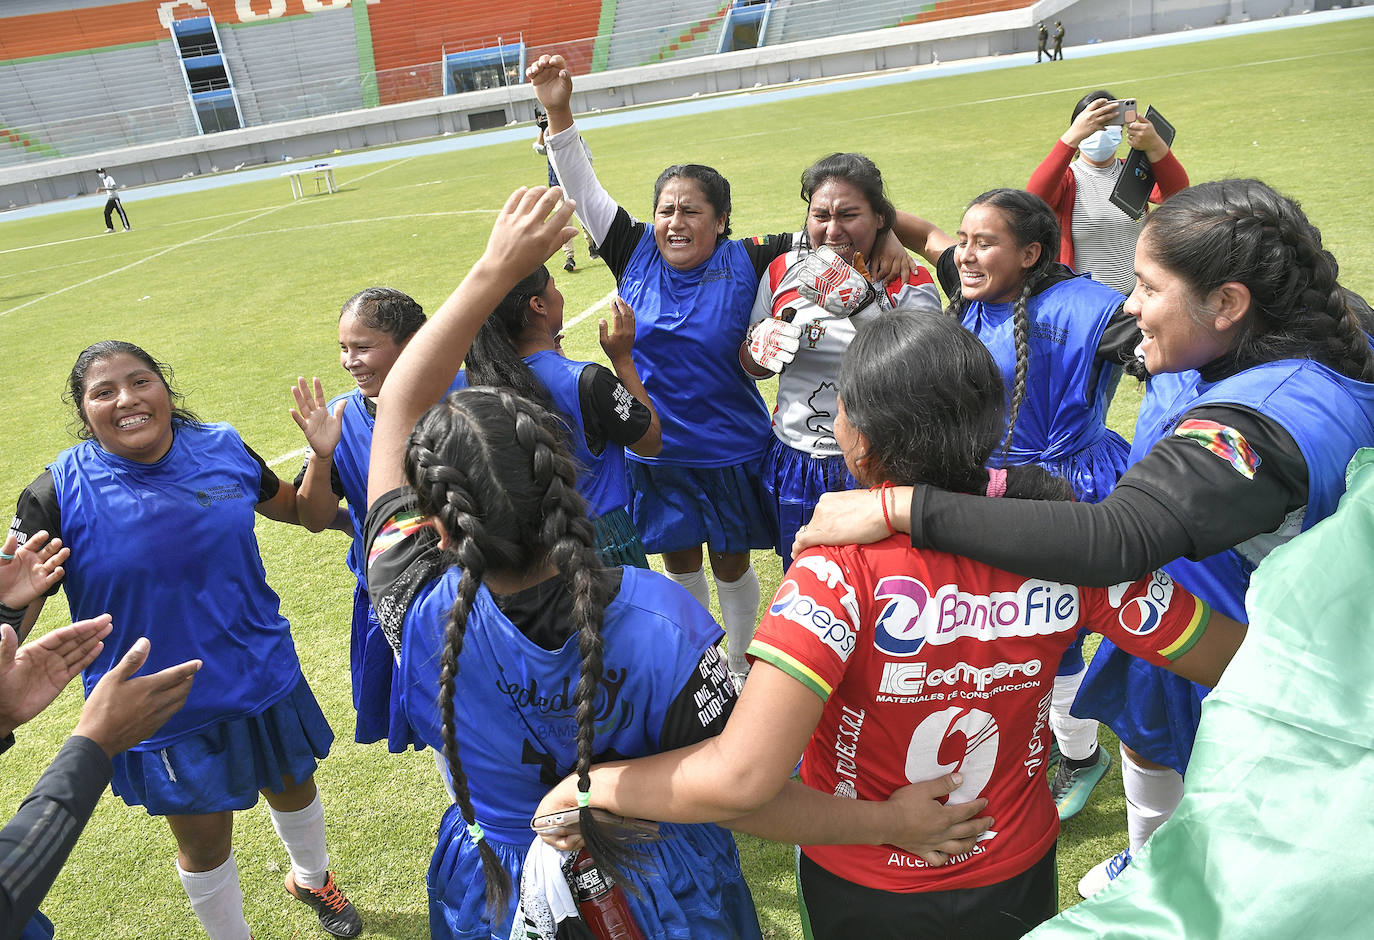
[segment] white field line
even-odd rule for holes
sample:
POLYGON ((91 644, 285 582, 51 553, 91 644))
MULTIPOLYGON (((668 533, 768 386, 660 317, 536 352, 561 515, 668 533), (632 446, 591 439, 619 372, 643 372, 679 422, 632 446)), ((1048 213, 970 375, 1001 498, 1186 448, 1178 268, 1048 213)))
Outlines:
MULTIPOLYGON (((140 259, 86 279, 82 281, 62 287, 0 312, 1 317, 74 289, 80 288, 114 275, 119 274, 172 252, 204 241, 227 230, 251 222, 295 205, 296 201, 267 209, 216 230, 162 249, 140 259)), ((401 165, 416 158, 412 157, 385 165, 356 179, 359 181, 401 165)))

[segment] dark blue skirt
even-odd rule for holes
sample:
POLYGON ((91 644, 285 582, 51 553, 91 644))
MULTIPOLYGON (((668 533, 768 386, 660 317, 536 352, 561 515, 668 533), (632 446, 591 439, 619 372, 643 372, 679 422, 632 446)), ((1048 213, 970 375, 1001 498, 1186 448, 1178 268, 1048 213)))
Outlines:
POLYGON ((778 537, 776 512, 760 478, 759 460, 721 468, 698 468, 627 461, 632 492, 631 515, 647 552, 659 553, 683 550, 707 544, 712 552, 734 554, 775 546, 778 537))
POLYGON ((1124 652, 1104 636, 1088 668, 1071 712, 1076 717, 1095 718, 1105 724, 1130 748, 1148 759, 1185 774, 1200 719, 1202 700, 1210 690, 1124 652))
POLYGON ((399 686, 394 679, 399 668, 394 653, 383 632, 372 608, 365 588, 359 583, 355 588, 350 646, 350 664, 353 702, 356 714, 355 742, 366 744, 386 739, 389 752, 402 753, 412 745, 417 751, 424 748, 406 719, 399 700, 399 686))
POLYGON ((779 540, 774 547, 783 560, 784 571, 792 564, 791 549, 797 531, 808 522, 823 493, 861 488, 848 470, 842 455, 818 456, 795 449, 773 436, 764 457, 763 483, 775 506, 779 524, 779 540))
MULTIPOLYGON (((662 839, 644 844, 645 865, 642 873, 626 872, 639 894, 625 892, 631 911, 647 940, 762 940, 752 896, 743 876, 733 836, 727 831, 711 824, 687 825, 661 824, 662 839)), ((479 853, 455 804, 446 811, 440 825, 437 845, 427 876, 431 935, 434 940, 503 940, 510 936, 522 869, 534 832, 503 832, 486 825, 486 838, 512 882, 512 897, 499 925, 487 917, 485 887, 479 853)))
POLYGON ((143 805, 150 815, 189 815, 248 809, 256 804, 262 789, 281 791, 285 775, 298 783, 312 776, 319 760, 328 755, 334 735, 304 675, 285 696, 255 715, 230 719, 193 732, 158 750, 130 750, 113 758, 112 791, 131 806, 143 805))

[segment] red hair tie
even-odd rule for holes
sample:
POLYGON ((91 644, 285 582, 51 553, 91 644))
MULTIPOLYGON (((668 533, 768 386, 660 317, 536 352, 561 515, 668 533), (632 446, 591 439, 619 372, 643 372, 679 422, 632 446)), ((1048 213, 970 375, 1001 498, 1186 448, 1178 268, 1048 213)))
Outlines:
POLYGON ((1006 493, 1007 485, 1007 470, 1003 468, 988 469, 988 481, 986 493, 987 497, 996 498, 1001 497, 1006 493))

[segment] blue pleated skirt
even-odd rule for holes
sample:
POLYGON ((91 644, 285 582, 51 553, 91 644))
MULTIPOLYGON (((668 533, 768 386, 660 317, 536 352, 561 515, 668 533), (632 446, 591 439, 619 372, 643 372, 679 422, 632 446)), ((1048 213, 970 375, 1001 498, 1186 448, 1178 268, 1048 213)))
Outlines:
POLYGON ((627 509, 619 507, 593 519, 595 544, 602 561, 608 568, 626 565, 646 569, 650 568, 640 535, 627 509))
POLYGON ((1078 717, 1095 718, 1107 725, 1128 747, 1152 761, 1185 773, 1200 720, 1202 700, 1210 690, 1124 652, 1104 636, 1088 668, 1071 713, 1078 717))
POLYGON ((791 548, 798 530, 808 522, 823 493, 860 488, 850 473, 841 455, 817 456, 795 449, 773 436, 764 457, 763 468, 763 484, 775 506, 779 525, 779 538, 774 550, 782 557, 784 571, 792 564, 791 548))
POLYGON ((248 809, 256 804, 261 789, 281 791, 283 776, 298 783, 312 776, 320 760, 327 756, 335 736, 303 674, 287 694, 257 714, 227 720, 177 739, 174 743, 156 750, 130 750, 113 758, 113 792, 131 806, 144 806, 150 815, 189 815, 248 809))
POLYGON ((356 714, 354 738, 356 742, 366 744, 385 739, 390 753, 403 753, 409 746, 421 751, 425 746, 416 737, 400 706, 399 685, 395 680, 399 667, 393 650, 382 631, 364 586, 358 583, 355 587, 350 644, 350 664, 353 702, 356 714))
POLYGON ((716 468, 687 467, 627 461, 632 492, 631 515, 647 552, 659 553, 683 550, 707 544, 712 552, 731 554, 742 553, 758 548, 774 547, 778 538, 776 512, 760 478, 760 460, 716 468))
MULTIPOLYGON (((713 825, 662 824, 663 838, 644 847, 647 864, 642 873, 627 872, 639 893, 625 892, 631 910, 645 937, 654 940, 762 940, 752 897, 744 880, 734 840, 728 831, 713 825)), ((485 888, 478 849, 470 838, 456 805, 446 810, 440 826, 437 846, 427 875, 431 936, 436 940, 504 940, 510 936, 521 872, 533 833, 521 841, 503 841, 488 830, 486 837, 512 881, 512 900, 499 926, 487 919, 485 888)))
POLYGON ((1128 465, 1130 446, 1120 434, 1105 428, 1102 435, 1092 444, 1065 457, 1036 461, 1039 465, 1068 481, 1077 502, 1098 503, 1109 494, 1128 465))

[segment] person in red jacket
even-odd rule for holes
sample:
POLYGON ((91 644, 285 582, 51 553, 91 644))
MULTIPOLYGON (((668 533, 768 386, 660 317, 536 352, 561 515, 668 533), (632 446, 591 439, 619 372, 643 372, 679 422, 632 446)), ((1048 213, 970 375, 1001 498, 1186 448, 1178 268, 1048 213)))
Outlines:
POLYGON ((1188 174, 1151 123, 1137 111, 1135 119, 1123 125, 1112 123, 1118 114, 1113 93, 1099 89, 1079 99, 1072 112, 1070 125, 1031 176, 1026 189, 1048 202, 1058 215, 1062 234, 1059 260, 1080 272, 1090 272, 1094 278, 1128 296, 1134 290, 1133 253, 1144 218, 1133 219, 1108 200, 1125 161, 1116 157, 1123 134, 1132 148, 1145 151, 1157 179, 1149 201, 1158 204, 1189 185, 1188 174))

